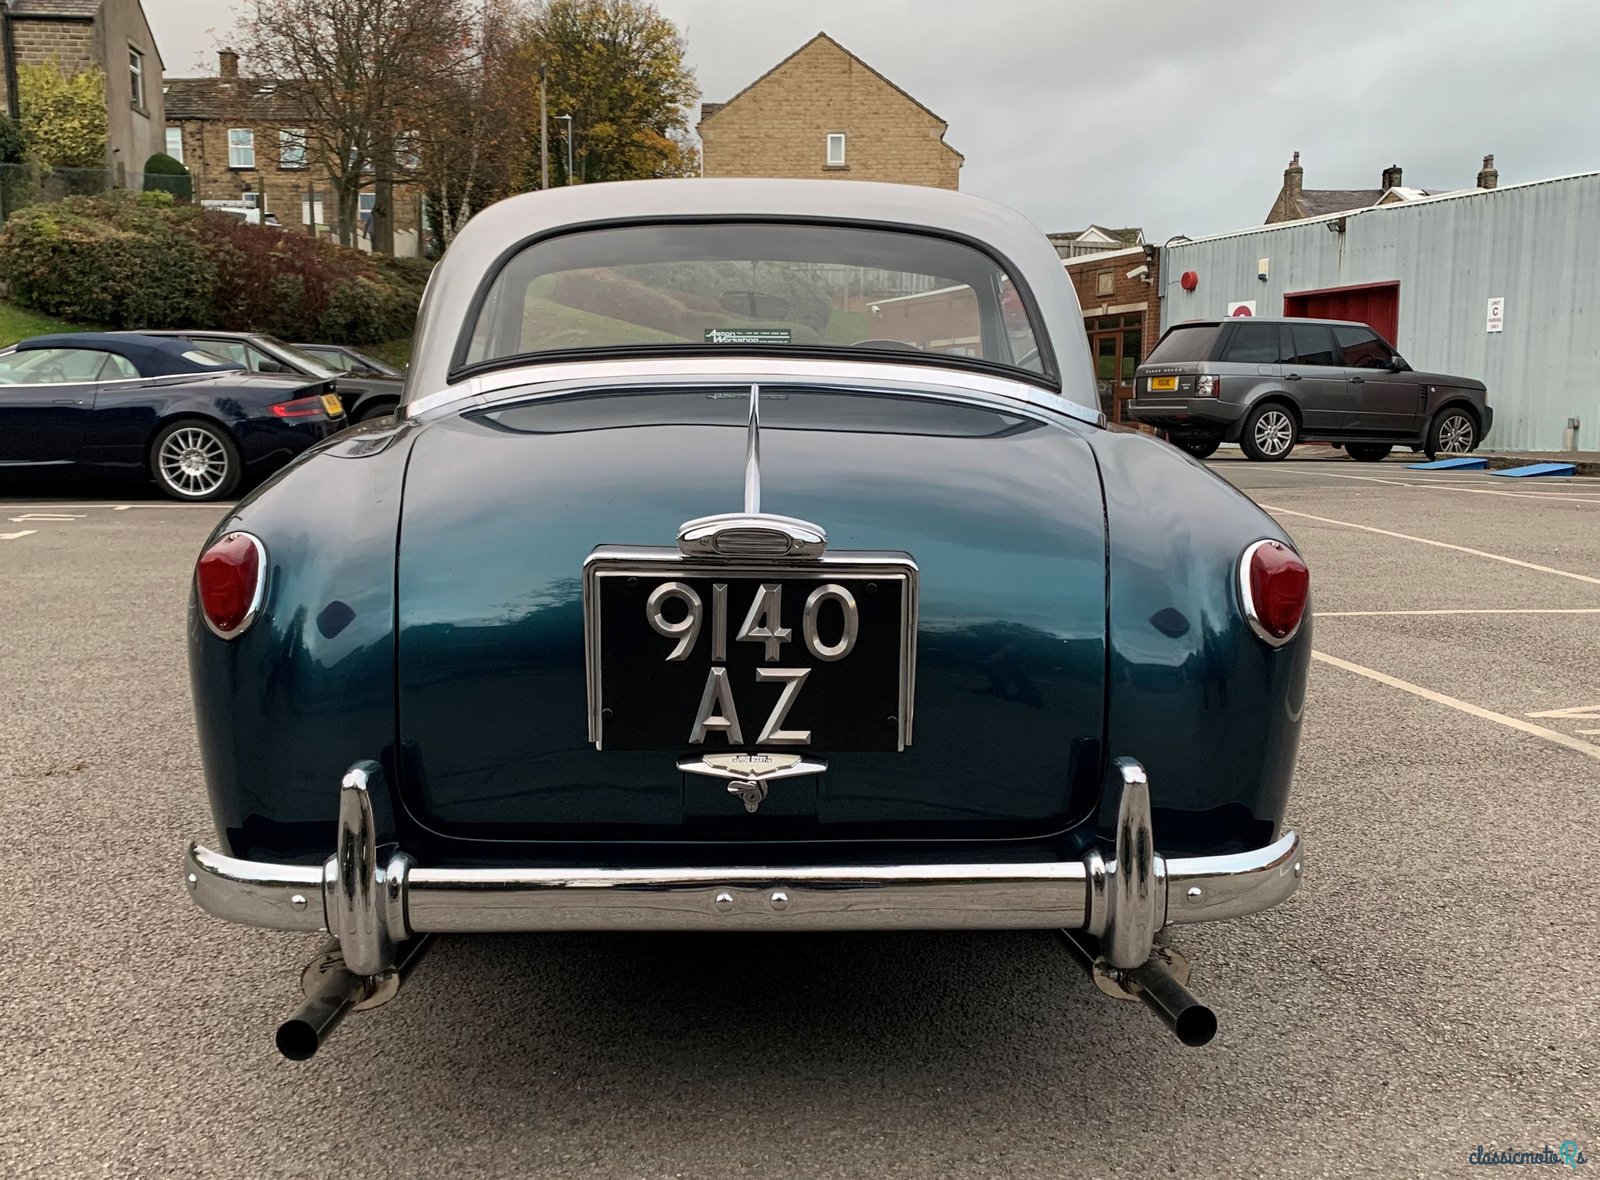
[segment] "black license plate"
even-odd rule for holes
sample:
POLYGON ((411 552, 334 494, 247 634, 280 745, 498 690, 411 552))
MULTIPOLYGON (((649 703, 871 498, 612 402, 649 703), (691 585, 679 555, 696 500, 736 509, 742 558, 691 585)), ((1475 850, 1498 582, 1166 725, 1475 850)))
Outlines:
POLYGON ((917 597, 916 566, 898 554, 829 554, 803 568, 699 562, 666 550, 659 556, 601 549, 586 562, 584 587, 590 740, 600 749, 710 753, 729 750, 898 751, 911 743, 917 597))

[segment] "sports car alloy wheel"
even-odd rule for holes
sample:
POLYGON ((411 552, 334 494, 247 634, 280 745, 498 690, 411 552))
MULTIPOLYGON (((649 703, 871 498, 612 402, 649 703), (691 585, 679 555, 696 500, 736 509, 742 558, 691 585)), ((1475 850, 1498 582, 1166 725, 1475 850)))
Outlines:
POLYGON ((167 433, 159 444, 157 454, 157 475, 167 491, 183 499, 208 499, 221 494, 235 482, 235 459, 229 444, 217 431, 204 425, 179 425, 167 433))
POLYGON ((1474 443, 1475 428, 1469 417, 1462 413, 1455 413, 1445 418, 1439 428, 1439 451, 1448 454, 1460 454, 1468 452, 1474 443))

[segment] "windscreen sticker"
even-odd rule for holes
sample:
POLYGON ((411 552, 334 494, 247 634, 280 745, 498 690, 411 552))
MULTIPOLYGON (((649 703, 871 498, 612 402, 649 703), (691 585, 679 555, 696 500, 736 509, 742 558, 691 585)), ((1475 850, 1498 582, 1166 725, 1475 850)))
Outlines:
POLYGON ((713 329, 709 328, 705 330, 704 337, 706 343, 723 345, 764 344, 787 344, 791 342, 791 330, 784 328, 767 328, 713 329))

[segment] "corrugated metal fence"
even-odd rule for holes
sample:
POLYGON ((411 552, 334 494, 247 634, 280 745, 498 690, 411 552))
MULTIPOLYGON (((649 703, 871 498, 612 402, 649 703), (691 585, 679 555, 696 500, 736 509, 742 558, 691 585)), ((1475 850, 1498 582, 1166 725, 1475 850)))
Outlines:
POLYGON ((1166 248, 1161 271, 1163 287, 1162 327, 1187 319, 1224 316, 1231 301, 1254 300, 1259 315, 1283 315, 1285 293, 1399 281, 1398 349, 1415 368, 1484 380, 1496 417, 1488 448, 1559 450, 1568 418, 1581 419, 1579 447, 1600 450, 1600 172, 1352 212, 1343 217, 1344 232, 1333 232, 1337 218, 1319 218, 1174 244, 1166 248), (1504 298, 1504 329, 1486 331, 1489 299, 1504 298), (1187 270, 1199 275, 1195 292, 1182 291, 1179 278, 1187 270), (1261 259, 1266 259, 1268 279, 1257 278, 1261 259))

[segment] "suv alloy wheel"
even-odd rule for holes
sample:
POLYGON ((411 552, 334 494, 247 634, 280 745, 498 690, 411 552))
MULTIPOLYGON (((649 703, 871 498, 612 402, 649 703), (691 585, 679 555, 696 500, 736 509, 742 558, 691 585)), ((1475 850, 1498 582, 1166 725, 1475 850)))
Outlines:
POLYGON ((1425 451, 1430 462, 1441 454, 1458 455, 1469 453, 1477 446, 1477 424, 1470 413, 1458 406, 1453 406, 1441 411, 1430 425, 1427 436, 1425 451))
POLYGON ((1282 403, 1273 401, 1258 405, 1246 416, 1240 438, 1241 448, 1250 459, 1258 461, 1278 461, 1288 457, 1297 440, 1298 428, 1292 411, 1282 403))

